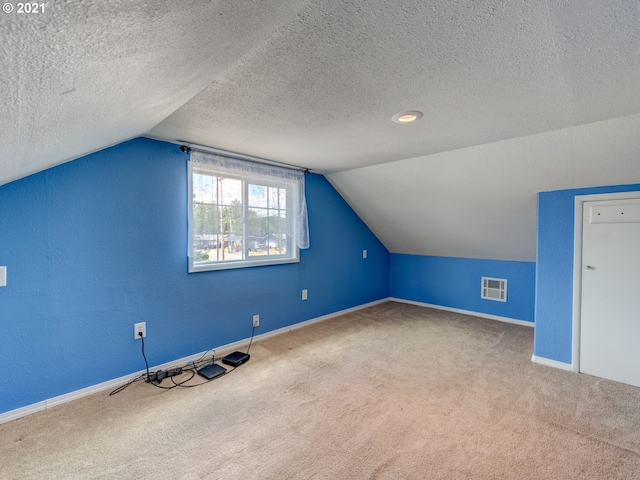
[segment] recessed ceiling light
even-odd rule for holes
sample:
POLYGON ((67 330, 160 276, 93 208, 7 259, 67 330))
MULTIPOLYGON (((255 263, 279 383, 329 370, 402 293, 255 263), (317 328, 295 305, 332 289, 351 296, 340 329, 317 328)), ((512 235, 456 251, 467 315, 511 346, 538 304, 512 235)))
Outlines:
POLYGON ((419 120, 423 116, 422 112, 418 111, 404 111, 406 112, 401 112, 397 114, 392 117, 392 121, 402 124, 410 123, 419 120))

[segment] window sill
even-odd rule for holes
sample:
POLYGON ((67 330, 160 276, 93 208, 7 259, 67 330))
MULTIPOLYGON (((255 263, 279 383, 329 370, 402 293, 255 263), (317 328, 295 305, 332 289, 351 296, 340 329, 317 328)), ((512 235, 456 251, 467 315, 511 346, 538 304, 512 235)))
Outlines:
POLYGON ((189 273, 194 273, 207 271, 226 270, 262 266, 279 265, 293 263, 299 263, 299 256, 280 259, 267 258, 259 260, 244 260, 232 261, 221 263, 201 263, 194 265, 190 260, 189 265, 189 273))

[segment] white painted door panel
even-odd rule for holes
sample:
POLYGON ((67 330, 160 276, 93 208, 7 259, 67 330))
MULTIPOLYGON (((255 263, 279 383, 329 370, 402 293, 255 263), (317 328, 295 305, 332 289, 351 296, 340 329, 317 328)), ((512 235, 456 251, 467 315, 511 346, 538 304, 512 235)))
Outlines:
POLYGON ((633 385, 640 386, 640 199, 585 202, 583 212, 582 289, 580 331, 580 372, 633 385))

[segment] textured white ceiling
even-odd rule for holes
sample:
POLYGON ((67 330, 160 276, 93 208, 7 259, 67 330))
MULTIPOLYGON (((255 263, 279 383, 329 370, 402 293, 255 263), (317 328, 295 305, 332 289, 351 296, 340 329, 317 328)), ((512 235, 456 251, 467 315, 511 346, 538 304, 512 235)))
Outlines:
POLYGON ((147 132, 205 88, 292 17, 303 0, 242 1, 184 1, 156 0, 148 2, 133 2, 129 0, 58 1, 45 2, 44 13, 0 13, 0 184, 10 181, 147 132))
POLYGON ((551 1, 440 1, 406 0, 402 2, 345 0, 333 2, 312 2, 259 48, 253 50, 198 95, 151 131, 156 137, 191 141, 301 165, 323 172, 337 171, 491 142, 640 112, 640 2, 634 1, 569 0, 551 1), (389 121, 394 114, 407 109, 424 111, 425 117, 414 125, 399 125, 389 121))
MULTIPOLYGON (((404 0, 338 0, 204 1, 57 0, 46 3, 44 14, 0 14, 0 185, 138 135, 200 144, 302 166, 325 173, 392 251, 482 258, 533 259, 535 240, 535 192, 555 188, 622 182, 640 182, 637 172, 613 163, 620 175, 613 175, 601 156, 588 155, 561 168, 566 156, 581 157, 581 124, 605 125, 586 137, 593 152, 616 137, 609 124, 634 130, 640 107, 640 3, 635 0, 404 0), (396 112, 418 109, 425 114, 416 124, 399 125, 389 120, 396 112), (408 205, 415 213, 430 212, 423 220, 396 214, 408 205), (565 135, 560 151, 544 146, 555 135, 565 135), (538 171, 539 155, 551 156, 557 160, 538 171), (440 227, 427 232, 422 225, 430 222, 440 227), (621 124, 601 121, 625 117, 621 124)), ((638 150, 637 135, 618 148, 638 150)))
POLYGON ((536 247, 536 209, 538 192, 603 185, 640 183, 640 114, 447 152, 326 175, 328 179, 391 252, 504 260, 535 261, 536 247))

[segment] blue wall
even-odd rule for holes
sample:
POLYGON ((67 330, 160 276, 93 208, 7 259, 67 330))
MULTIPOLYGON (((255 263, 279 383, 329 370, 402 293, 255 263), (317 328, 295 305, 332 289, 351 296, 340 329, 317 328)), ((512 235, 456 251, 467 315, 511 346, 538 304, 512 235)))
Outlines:
POLYGON ((390 254, 322 175, 308 175, 306 191, 312 248, 301 251, 300 263, 187 274, 187 156, 174 145, 147 139, 136 139, 0 187, 0 265, 8 266, 8 285, 0 288, 0 366, 0 414, 143 369, 139 341, 133 340, 133 323, 147 321, 147 355, 152 366, 247 338, 251 332, 251 315, 260 314, 259 334, 390 296, 404 299, 528 321, 536 320, 534 352, 536 356, 571 364, 574 196, 640 190, 640 184, 539 193, 538 198, 538 238, 537 263, 390 254), (480 276, 508 279, 508 303, 480 299, 480 276), (309 300, 301 301, 301 289, 309 289, 309 300), (368 259, 362 259, 362 249, 368 249, 368 259))
POLYGON ((535 264, 531 262, 504 261, 398 254, 391 254, 390 283, 390 291, 392 297, 505 317, 519 320, 534 321, 534 311, 535 264), (480 299, 481 276, 504 278, 508 280, 508 290, 507 303, 480 299))
POLYGON ((640 184, 543 192, 538 194, 537 256, 536 267, 536 291, 534 353, 535 356, 569 364, 572 364, 572 330, 574 230, 575 196, 640 190, 640 184))
POLYGON ((174 145, 147 139, 136 139, 0 187, 0 265, 8 266, 8 286, 0 288, 0 366, 0 413, 126 375, 144 368, 139 342, 133 339, 133 323, 147 321, 146 353, 152 366, 250 337, 252 315, 260 314, 259 334, 389 296, 389 253, 322 175, 307 175, 306 191, 312 247, 302 251, 300 263, 187 274, 187 156, 174 145), (301 301, 301 289, 309 290, 309 300, 301 301), (368 249, 368 259, 362 259, 362 249, 368 249))

